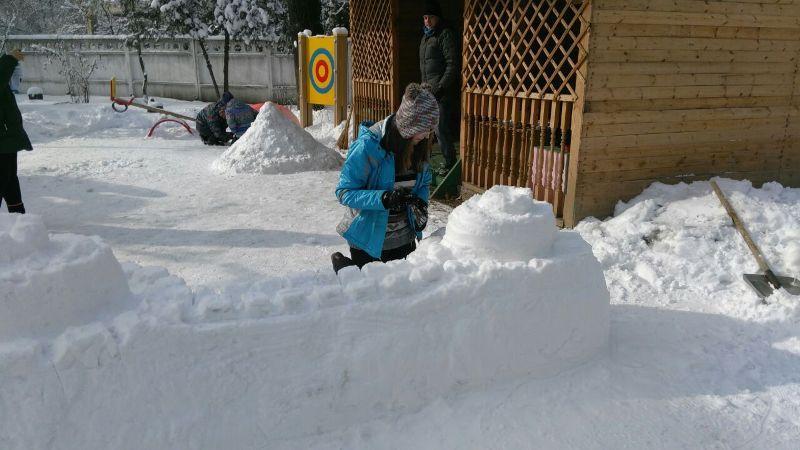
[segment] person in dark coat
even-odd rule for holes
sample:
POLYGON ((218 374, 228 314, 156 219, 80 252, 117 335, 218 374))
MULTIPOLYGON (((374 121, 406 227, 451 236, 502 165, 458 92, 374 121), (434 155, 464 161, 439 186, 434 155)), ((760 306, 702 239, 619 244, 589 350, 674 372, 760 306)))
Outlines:
POLYGON ((442 16, 441 8, 437 2, 430 1, 425 4, 423 19, 424 31, 419 52, 421 81, 430 85, 437 100, 440 113, 440 118, 437 130, 437 135, 446 166, 444 170, 448 169, 454 165, 457 158, 454 151, 454 142, 455 138, 451 123, 457 96, 459 75, 458 65, 459 55, 456 33, 448 26, 442 16))
POLYGON ((14 96, 9 85, 12 75, 19 62, 25 59, 21 51, 17 49, 6 55, 0 56, 0 202, 5 201, 9 213, 25 214, 25 208, 22 199, 17 170, 17 153, 22 150, 33 150, 32 146, 28 136, 23 127, 22 117, 14 96))
POLYGON ((198 114, 196 118, 196 129, 204 144, 209 145, 225 145, 233 138, 232 134, 226 131, 227 125, 225 114, 225 108, 227 104, 233 97, 229 92, 225 92, 220 100, 203 108, 198 114))

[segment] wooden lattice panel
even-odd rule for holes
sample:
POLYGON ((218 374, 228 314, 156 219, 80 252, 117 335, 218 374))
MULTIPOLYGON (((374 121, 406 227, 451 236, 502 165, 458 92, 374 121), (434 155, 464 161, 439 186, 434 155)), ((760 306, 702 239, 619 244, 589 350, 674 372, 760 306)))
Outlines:
POLYGON ((583 63, 581 56, 587 54, 582 45, 582 38, 589 28, 582 13, 588 5, 588 0, 466 0, 464 31, 464 46, 463 89, 469 92, 542 98, 548 95, 576 95, 575 89, 578 70, 583 63))
POLYGON ((353 57, 352 74, 354 79, 362 81, 391 81, 392 67, 392 57, 391 0, 352 0, 350 4, 351 12, 352 52, 353 57))
MULTIPOLYGON (((363 121, 379 121, 391 113, 394 90, 393 67, 394 62, 392 18, 395 0, 350 0, 350 22, 352 37, 352 65, 353 119, 357 125, 363 121)), ((353 137, 357 137, 358 127, 354 127, 353 137)))
POLYGON ((562 216, 568 182, 572 112, 578 93, 577 77, 586 57, 589 0, 467 0, 464 16, 464 50, 461 153, 462 159, 462 180, 469 189, 482 190, 500 184, 530 187, 535 198, 552 203, 557 216, 562 216))

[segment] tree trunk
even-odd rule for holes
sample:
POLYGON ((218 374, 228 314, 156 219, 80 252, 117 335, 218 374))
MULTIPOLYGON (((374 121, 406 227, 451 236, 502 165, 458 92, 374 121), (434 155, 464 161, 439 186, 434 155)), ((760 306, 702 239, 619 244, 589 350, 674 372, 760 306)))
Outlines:
POLYGON ((199 44, 206 62, 207 68, 209 73, 218 99, 221 97, 221 94, 214 75, 213 68, 211 64, 210 60, 205 44, 204 39, 198 39, 199 44))
POLYGON ((224 93, 229 91, 229 67, 230 45, 230 36, 227 30, 223 28, 224 36, 224 54, 223 77, 224 75, 223 89, 224 93))
POLYGON ((142 50, 141 37, 136 41, 137 43, 136 47, 137 51, 137 54, 140 66, 143 76, 143 83, 142 90, 143 96, 147 102, 148 98, 147 89, 148 81, 148 77, 142 55, 142 50))

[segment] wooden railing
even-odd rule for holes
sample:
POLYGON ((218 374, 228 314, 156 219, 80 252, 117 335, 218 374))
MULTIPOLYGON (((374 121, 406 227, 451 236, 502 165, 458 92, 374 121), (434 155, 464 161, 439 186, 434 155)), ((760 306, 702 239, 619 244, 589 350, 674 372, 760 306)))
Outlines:
POLYGON ((479 190, 498 184, 532 188, 535 198, 552 203, 557 214, 562 213, 566 187, 573 100, 568 96, 562 96, 557 99, 536 99, 476 93, 465 93, 462 115, 462 181, 479 190))

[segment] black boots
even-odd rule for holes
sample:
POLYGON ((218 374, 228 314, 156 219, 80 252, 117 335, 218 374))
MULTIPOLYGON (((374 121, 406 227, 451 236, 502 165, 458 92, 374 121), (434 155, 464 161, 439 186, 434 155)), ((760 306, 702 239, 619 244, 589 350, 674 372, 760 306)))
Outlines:
POLYGON ((14 213, 25 214, 25 208, 23 203, 18 203, 20 204, 12 205, 8 205, 7 203, 7 208, 9 213, 14 213))
POLYGON ((331 259, 334 271, 338 274, 338 271, 345 267, 356 265, 355 264, 352 259, 345 256, 340 252, 336 252, 331 255, 331 259))

